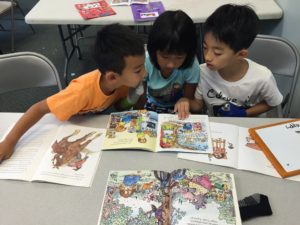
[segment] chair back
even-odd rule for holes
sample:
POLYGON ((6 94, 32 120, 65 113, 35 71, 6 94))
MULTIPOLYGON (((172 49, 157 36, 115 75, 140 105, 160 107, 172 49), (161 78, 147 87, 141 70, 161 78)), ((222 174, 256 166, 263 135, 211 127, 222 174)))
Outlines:
POLYGON ((0 111, 14 111, 21 112, 25 111, 33 104, 53 94, 62 89, 61 82, 57 70, 50 60, 40 54, 31 52, 20 52, 8 54, 0 55, 0 111))
POLYGON ((249 49, 249 55, 248 57, 252 60, 269 68, 273 73, 277 83, 277 85, 284 98, 283 102, 279 108, 277 108, 277 115, 274 117, 290 117, 290 112, 291 104, 293 99, 299 71, 299 54, 295 46, 290 42, 286 39, 274 36, 266 35, 258 35, 252 44, 249 49))

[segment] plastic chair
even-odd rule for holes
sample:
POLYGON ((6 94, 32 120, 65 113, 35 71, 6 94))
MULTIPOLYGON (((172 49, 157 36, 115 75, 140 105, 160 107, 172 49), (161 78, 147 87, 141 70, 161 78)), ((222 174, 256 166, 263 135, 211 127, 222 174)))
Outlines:
POLYGON ((293 100, 294 96, 295 88, 297 82, 299 71, 299 54, 295 46, 290 42, 286 39, 274 36, 264 35, 258 35, 253 43, 249 49, 249 55, 248 57, 254 61, 267 67, 272 71, 275 77, 279 89, 284 96, 282 104, 275 109, 267 113, 267 117, 290 117, 290 112, 291 104, 293 100))
POLYGON ((62 89, 61 82, 57 70, 50 60, 39 54, 31 52, 21 52, 17 53, 13 53, 0 55, 0 111, 5 112, 25 112, 31 105, 57 92, 62 89))

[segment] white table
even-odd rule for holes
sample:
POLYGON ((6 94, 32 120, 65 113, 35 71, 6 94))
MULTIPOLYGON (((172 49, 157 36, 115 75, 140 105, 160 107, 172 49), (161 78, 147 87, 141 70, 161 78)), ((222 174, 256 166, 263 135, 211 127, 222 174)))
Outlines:
MULTIPOLYGON (((293 225, 299 224, 300 194, 300 182, 290 181, 250 172, 218 166, 178 159, 175 153, 152 153, 144 151, 107 151, 103 153, 91 188, 84 188, 45 183, 29 182, 5 180, 0 180, 0 225, 7 225, 96 225, 99 215, 109 170, 126 170, 153 169, 170 171, 180 168, 197 168, 210 171, 221 171, 233 173, 235 177, 238 198, 241 199, 254 193, 261 193, 268 196, 273 212, 272 216, 256 218, 243 223, 243 225, 282 225, 286 224, 293 225)), ((284 119, 247 118, 210 118, 211 121, 217 122, 230 123, 245 127, 254 126, 281 121, 284 119)), ((75 117, 70 121, 75 124, 82 125, 105 128, 109 116, 101 115, 83 117, 75 117)), ((0 113, 0 138, 6 127, 17 119, 21 114, 0 113)))
MULTIPOLYGON (((137 25, 135 23, 129 6, 114 6, 113 8, 117 14, 115 15, 88 20, 83 20, 77 11, 74 6, 75 3, 92 2, 92 0, 39 0, 37 3, 25 17, 25 21, 30 24, 46 24, 65 25, 69 24, 86 25, 104 25, 117 22, 126 25, 137 25)), ((161 0, 166 10, 176 10, 180 9, 184 11, 192 18, 195 23, 203 23, 210 14, 217 8, 222 5, 227 3, 242 4, 248 4, 253 7, 260 19, 264 20, 267 19, 278 19, 282 17, 283 11, 278 5, 275 0, 161 0)), ((144 25, 149 23, 141 23, 144 25)))
MULTIPOLYGON (((81 52, 77 42, 78 41, 77 36, 78 32, 90 25, 105 25, 113 23, 120 23, 126 25, 143 26, 148 25, 152 25, 153 22, 134 23, 133 17, 130 6, 114 6, 113 8, 117 14, 110 16, 97 18, 89 20, 84 20, 77 11, 73 5, 77 3, 82 3, 91 2, 94 0, 40 0, 30 11, 25 17, 25 21, 29 24, 39 24, 58 25, 60 37, 62 42, 65 58, 64 78, 67 82, 68 64, 75 51, 77 51, 78 57, 81 60, 81 52), (67 28, 65 32, 64 32, 61 25, 66 25, 67 28), (68 50, 67 46, 71 46, 71 51, 68 50)), ((199 24, 204 22, 209 15, 220 6, 227 3, 242 4, 247 4, 252 6, 261 20, 272 19, 278 19, 282 17, 283 11, 274 0, 161 0, 166 10, 176 10, 180 9, 184 11, 192 18, 194 22, 199 24)))

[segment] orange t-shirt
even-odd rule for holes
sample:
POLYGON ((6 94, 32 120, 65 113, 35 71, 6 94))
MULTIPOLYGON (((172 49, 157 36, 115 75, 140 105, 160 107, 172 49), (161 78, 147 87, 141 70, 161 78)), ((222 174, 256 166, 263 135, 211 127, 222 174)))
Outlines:
POLYGON ((100 80, 101 74, 99 70, 94 70, 75 79, 63 90, 58 93, 47 98, 47 103, 50 110, 59 120, 63 121, 67 120, 72 116, 76 114, 82 114, 90 112, 100 112, 106 109, 111 106, 117 101, 121 98, 125 98, 128 92, 128 88, 124 86, 118 89, 112 94, 108 96, 104 94, 100 88, 100 80))

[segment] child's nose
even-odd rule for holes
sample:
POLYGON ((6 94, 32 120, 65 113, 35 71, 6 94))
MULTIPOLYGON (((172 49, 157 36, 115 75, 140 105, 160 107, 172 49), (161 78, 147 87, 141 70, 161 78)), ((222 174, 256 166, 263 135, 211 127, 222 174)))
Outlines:
POLYGON ((166 64, 167 68, 171 69, 175 68, 175 63, 172 61, 168 61, 167 66, 166 64))
POLYGON ((211 61, 212 59, 212 54, 208 51, 204 53, 204 55, 205 61, 211 61))

